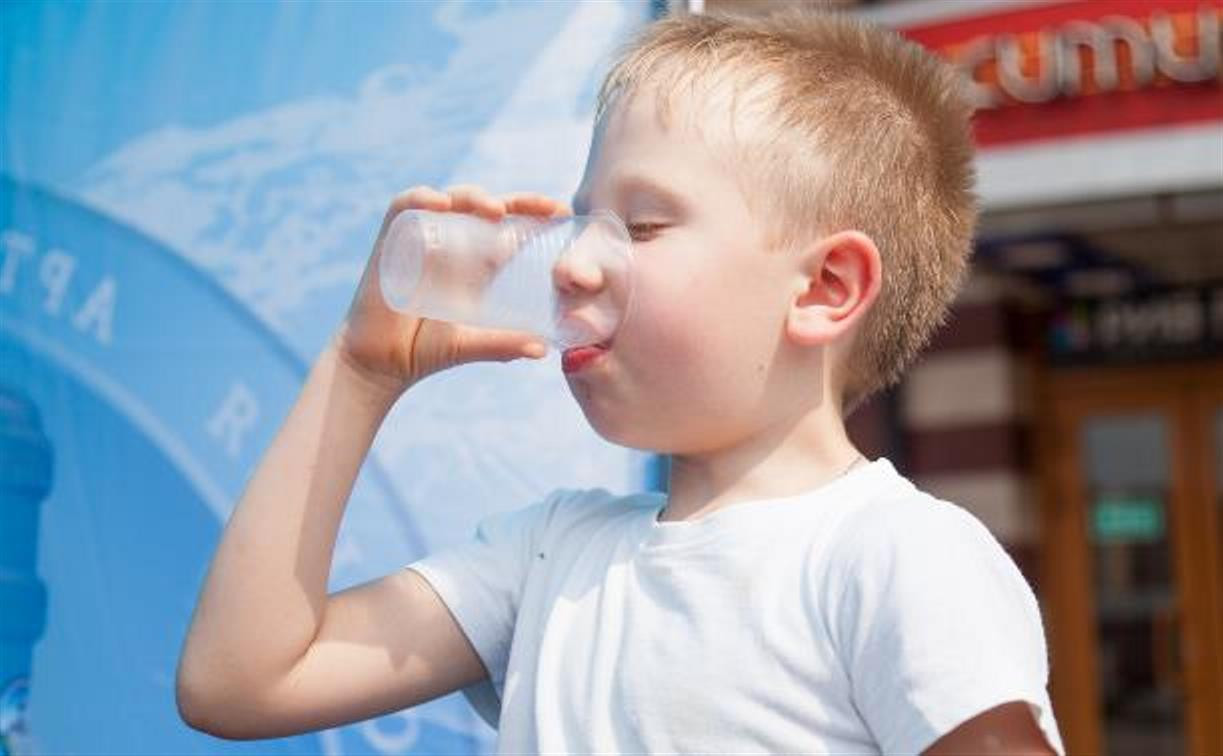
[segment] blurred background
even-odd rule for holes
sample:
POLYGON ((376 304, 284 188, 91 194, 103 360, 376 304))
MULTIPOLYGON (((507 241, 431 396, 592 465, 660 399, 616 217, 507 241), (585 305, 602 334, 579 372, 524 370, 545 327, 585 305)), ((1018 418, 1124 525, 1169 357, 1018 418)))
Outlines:
MULTIPOLYGON (((174 665, 221 527, 324 342, 344 313, 391 194, 413 184, 481 183, 494 191, 535 190, 568 199, 581 173, 595 92, 612 50, 645 22, 668 13, 764 13, 792 3, 729 0, 543 2, 428 1, 399 3, 9 2, 0 10, 0 753, 470 753, 490 750, 494 735, 457 695, 363 723, 281 740, 237 744, 183 726, 173 706, 174 665)), ((826 3, 892 27, 954 61, 974 83, 982 211, 973 272, 948 324, 903 383, 853 415, 853 435, 870 455, 885 455, 922 486, 973 511, 1004 543, 1038 593, 1051 646, 1053 703, 1072 754, 1223 754, 1223 229, 1223 0, 900 0, 826 3)), ((380 434, 346 511, 329 584, 332 591, 376 577, 468 535, 485 513, 527 505, 556 486, 662 487, 666 463, 603 443, 585 426, 552 358, 540 364, 472 366, 431 378, 399 403, 380 434)))

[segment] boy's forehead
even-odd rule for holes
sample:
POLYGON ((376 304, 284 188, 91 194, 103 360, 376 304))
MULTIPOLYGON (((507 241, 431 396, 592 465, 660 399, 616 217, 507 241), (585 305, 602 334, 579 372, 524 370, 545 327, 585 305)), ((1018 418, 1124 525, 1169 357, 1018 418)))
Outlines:
POLYGON ((744 117, 745 92, 730 83, 714 81, 672 86, 644 85, 619 95, 611 101, 596 127, 596 140, 612 137, 696 140, 709 144, 730 138, 750 124, 744 117))
POLYGON ((613 183, 628 189, 662 189, 669 183, 664 176, 655 181, 649 180, 650 174, 664 167, 694 169, 698 161, 710 170, 723 170, 732 151, 726 149, 732 139, 738 140, 746 136, 742 128, 731 123, 730 95, 703 99, 684 91, 666 91, 651 87, 619 95, 607 107, 595 125, 583 179, 573 198, 573 207, 577 211, 589 205, 592 193, 614 190, 613 183))
MULTIPOLYGON (((647 172, 638 173, 631 170, 613 172, 607 181, 604 196, 599 198, 602 203, 624 200, 637 209, 679 210, 688 207, 683 186, 672 186, 665 178, 654 176, 647 172)), ((583 184, 572 198, 571 206, 576 214, 587 214, 591 209, 593 192, 583 184)))

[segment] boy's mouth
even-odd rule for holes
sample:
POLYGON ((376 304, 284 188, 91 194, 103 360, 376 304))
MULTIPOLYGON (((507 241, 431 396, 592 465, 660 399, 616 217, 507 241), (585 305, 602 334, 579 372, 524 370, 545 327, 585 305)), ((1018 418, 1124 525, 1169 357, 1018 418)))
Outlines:
POLYGON ((597 344, 570 348, 562 352, 562 369, 564 373, 571 374, 583 370, 601 357, 609 350, 611 345, 609 341, 597 344))

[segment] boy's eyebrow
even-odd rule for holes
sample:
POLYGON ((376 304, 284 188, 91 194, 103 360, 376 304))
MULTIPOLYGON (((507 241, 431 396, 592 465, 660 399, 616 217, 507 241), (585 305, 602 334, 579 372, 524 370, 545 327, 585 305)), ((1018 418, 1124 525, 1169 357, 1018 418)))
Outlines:
MULTIPOLYGON (((612 179, 612 197, 622 197, 633 192, 637 192, 654 195, 665 203, 676 208, 682 208, 685 204, 678 193, 649 177, 638 174, 625 174, 612 179)), ((578 216, 589 212, 589 194, 578 192, 572 197, 571 207, 578 216)))

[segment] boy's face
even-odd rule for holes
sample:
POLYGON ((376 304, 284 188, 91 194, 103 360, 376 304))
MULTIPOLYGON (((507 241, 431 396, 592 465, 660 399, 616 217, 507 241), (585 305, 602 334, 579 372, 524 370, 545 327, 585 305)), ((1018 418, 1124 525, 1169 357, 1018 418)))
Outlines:
POLYGON ((634 291, 630 313, 608 350, 592 361, 567 365, 568 385, 594 428, 607 439, 628 446, 675 454, 696 453, 725 448, 785 419, 785 405, 796 397, 795 380, 777 367, 785 362, 784 324, 788 308, 801 290, 793 256, 763 248, 764 228, 748 209, 740 183, 718 156, 718 144, 726 144, 725 135, 705 124, 698 131, 679 109, 666 127, 659 119, 652 90, 617 103, 598 125, 574 207, 578 214, 609 208, 625 221, 634 240, 634 291))

